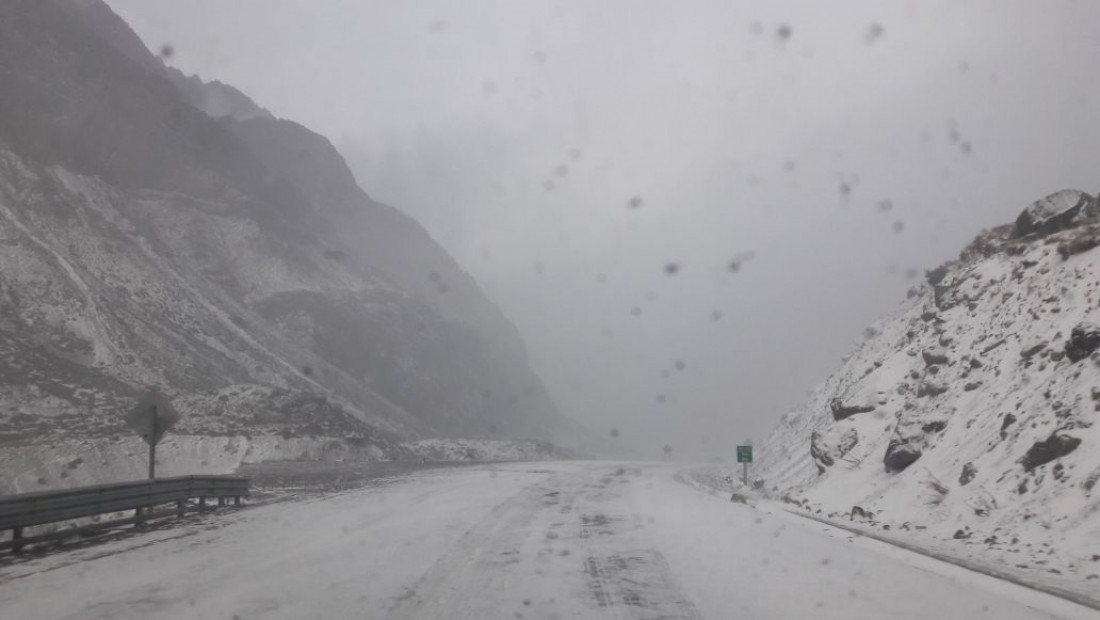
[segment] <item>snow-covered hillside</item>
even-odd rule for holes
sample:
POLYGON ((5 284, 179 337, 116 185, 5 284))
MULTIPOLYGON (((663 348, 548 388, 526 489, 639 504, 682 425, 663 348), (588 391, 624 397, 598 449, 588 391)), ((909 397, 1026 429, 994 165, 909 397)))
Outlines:
POLYGON ((0 3, 0 289, 0 450, 34 455, 25 467, 10 462, 0 472, 0 489, 69 484, 73 479, 111 481, 127 468, 93 466, 129 432, 122 421, 138 396, 155 385, 182 414, 180 462, 234 462, 203 457, 211 438, 230 437, 274 458, 297 458, 304 453, 377 455, 403 442, 435 436, 577 442, 581 431, 560 415, 538 377, 530 370, 519 334, 474 282, 416 222, 365 193, 328 140, 291 121, 275 118, 236 90, 170 69, 102 1, 0 3), (78 444, 84 447, 71 455, 57 450, 78 444), (78 457, 86 465, 67 468, 78 457))
POLYGON ((1100 267, 1100 222, 1097 199, 1081 192, 1063 191, 1030 205, 1014 224, 984 232, 954 261, 934 270, 893 314, 872 326, 839 370, 813 392, 805 406, 786 415, 759 452, 758 475, 769 492, 820 516, 865 522, 865 527, 945 554, 999 567, 1024 578, 1078 589, 1084 584, 1100 585, 1100 426, 1100 267))

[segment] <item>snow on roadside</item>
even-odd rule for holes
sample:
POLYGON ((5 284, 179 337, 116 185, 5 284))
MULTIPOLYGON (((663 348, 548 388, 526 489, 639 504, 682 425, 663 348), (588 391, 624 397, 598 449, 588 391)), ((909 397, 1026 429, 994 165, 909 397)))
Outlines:
POLYGON ((409 450, 415 457, 431 461, 503 461, 548 460, 568 458, 568 454, 560 448, 545 442, 508 440, 430 439, 401 444, 402 448, 409 450))
MULTIPOLYGON (((146 479, 148 469, 148 446, 137 436, 54 441, 48 445, 29 445, 7 446, 0 450, 0 495, 40 491, 146 479)), ((324 437, 283 437, 276 435, 230 436, 168 435, 157 448, 157 477, 233 473, 242 463, 275 460, 379 460, 385 456, 378 447, 370 444, 361 445, 338 438, 324 437)))
POLYGON ((1100 475, 1100 355, 1094 352, 1100 340, 1095 324, 1100 295, 1100 226, 1092 197, 1076 192, 1060 192, 1045 203, 1078 206, 1050 217, 1027 237, 1010 225, 981 234, 956 261, 928 273, 928 282, 915 289, 897 311, 868 329, 868 338, 857 346, 840 369, 813 392, 805 406, 787 414, 760 449, 756 473, 770 494, 813 516, 853 524, 882 536, 944 556, 1008 573, 1022 581, 1096 596, 1100 588, 1100 489, 1094 488, 1100 475))

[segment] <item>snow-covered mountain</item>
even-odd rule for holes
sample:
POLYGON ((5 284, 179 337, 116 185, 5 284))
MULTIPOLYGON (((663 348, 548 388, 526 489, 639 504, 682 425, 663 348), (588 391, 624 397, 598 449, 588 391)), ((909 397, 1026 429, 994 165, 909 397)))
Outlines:
POLYGON ((35 457, 33 466, 6 462, 0 492, 61 482, 81 448, 94 455, 76 468, 102 467, 104 474, 88 473, 83 480, 111 477, 102 444, 129 437, 121 418, 139 393, 160 385, 184 416, 177 433, 192 437, 245 437, 268 456, 297 457, 302 438, 313 442, 305 454, 379 456, 402 441, 432 437, 521 438, 573 443, 580 434, 557 410, 530 369, 519 334, 475 284, 414 220, 372 199, 358 187, 343 160, 326 139, 293 122, 276 118, 231 86, 180 74, 148 51, 127 25, 99 0, 11 0, 0 3, 0 443, 9 455, 17 445, 68 446, 56 456, 35 457))
POLYGON ((1100 428, 1100 249, 1100 203, 1086 193, 1066 190, 1027 206, 1015 223, 983 232, 954 260, 932 271, 892 315, 871 326, 839 370, 813 392, 805 406, 786 415, 760 451, 759 476, 767 490, 820 516, 871 521, 868 527, 950 556, 974 558, 1035 582, 1037 572, 1060 582, 1100 584, 1100 428))

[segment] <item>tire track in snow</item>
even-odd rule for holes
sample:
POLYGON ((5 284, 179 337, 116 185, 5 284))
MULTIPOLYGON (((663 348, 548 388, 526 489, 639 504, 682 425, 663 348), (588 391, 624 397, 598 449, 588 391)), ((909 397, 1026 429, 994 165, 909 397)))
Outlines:
POLYGON ((532 484, 490 510, 489 514, 463 534, 405 593, 393 599, 387 617, 400 620, 427 618, 614 618, 648 620, 695 620, 702 617, 678 585, 664 556, 645 538, 643 518, 631 509, 621 489, 639 482, 622 469, 608 468, 608 473, 585 471, 556 475, 532 484))

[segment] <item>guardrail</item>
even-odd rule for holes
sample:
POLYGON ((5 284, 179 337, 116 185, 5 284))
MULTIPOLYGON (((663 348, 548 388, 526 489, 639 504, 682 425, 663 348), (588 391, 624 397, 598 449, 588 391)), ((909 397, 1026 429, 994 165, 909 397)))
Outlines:
POLYGON ((229 498, 233 498, 236 505, 240 505, 240 499, 250 494, 251 480, 247 478, 220 476, 182 476, 150 480, 83 487, 59 491, 38 492, 0 497, 0 531, 12 530, 12 539, 0 542, 0 550, 9 548, 18 553, 27 544, 63 538, 76 534, 133 523, 138 526, 149 520, 173 515, 181 517, 189 510, 205 511, 207 498, 217 498, 219 506, 224 506, 229 498), (32 536, 23 536, 25 528, 119 512, 134 510, 133 516, 32 536), (156 511, 156 507, 175 503, 173 509, 156 511), (198 498, 197 508, 188 508, 188 500, 198 498))

